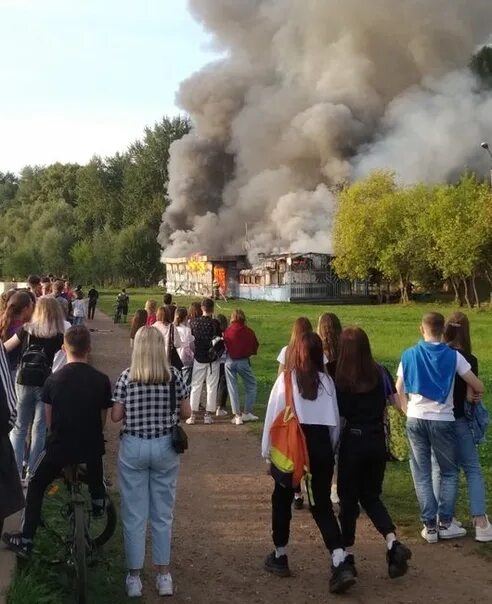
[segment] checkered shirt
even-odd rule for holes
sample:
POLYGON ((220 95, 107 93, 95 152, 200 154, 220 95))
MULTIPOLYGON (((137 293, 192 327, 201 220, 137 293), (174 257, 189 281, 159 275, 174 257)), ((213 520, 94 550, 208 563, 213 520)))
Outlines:
MULTIPOLYGON (((130 369, 127 369, 121 374, 116 383, 114 393, 114 401, 122 403, 125 407, 125 415, 123 422, 122 434, 126 434, 145 439, 157 438, 170 433, 172 427, 175 422, 171 413, 170 388, 169 384, 144 384, 130 381, 129 377, 130 369)), ((188 397, 189 391, 179 371, 172 368, 175 380, 176 400, 176 412, 179 416, 180 402, 188 397)))

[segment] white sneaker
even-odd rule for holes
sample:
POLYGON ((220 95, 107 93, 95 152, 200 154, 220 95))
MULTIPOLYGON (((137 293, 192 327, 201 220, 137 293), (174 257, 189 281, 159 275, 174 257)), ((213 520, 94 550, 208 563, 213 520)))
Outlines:
POLYGON ((226 416, 228 415, 228 413, 225 409, 219 408, 216 411, 216 415, 217 417, 226 416))
POLYGON ((166 574, 158 574, 156 577, 156 588, 158 592, 159 596, 173 596, 173 583, 172 578, 170 573, 166 574))
POLYGON ((242 420, 243 422, 247 422, 258 421, 259 419, 259 417, 251 413, 243 413, 242 416, 242 420))
POLYGON ((492 526, 489 521, 487 517, 487 527, 483 528, 476 526, 475 529, 475 540, 479 542, 487 542, 492 541, 492 526))
POLYGON ((428 542, 428 543, 433 544, 438 542, 438 533, 437 529, 424 526, 424 527, 421 532, 421 534, 422 538, 428 542))
POLYGON ((126 586, 127 594, 129 598, 138 597, 142 597, 142 584, 141 580, 139 576, 135 576, 128 574, 126 578, 126 586))
POLYGON ((240 416, 234 416, 231 422, 234 425, 243 425, 243 418, 240 416))
POLYGON ((213 420, 211 415, 207 414, 204 415, 203 423, 206 425, 208 425, 213 424, 213 420))
POLYGON ((440 525, 438 531, 438 535, 439 539, 447 540, 457 538, 465 537, 467 533, 465 529, 456 525, 452 523, 447 527, 440 525))
POLYGON ((196 422, 195 416, 191 416, 186 420, 186 424, 189 425, 194 425, 196 422))

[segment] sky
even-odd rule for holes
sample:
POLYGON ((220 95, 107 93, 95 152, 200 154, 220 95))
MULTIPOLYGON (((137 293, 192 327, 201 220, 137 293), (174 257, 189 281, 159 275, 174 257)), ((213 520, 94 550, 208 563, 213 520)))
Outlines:
POLYGON ((0 171, 19 172, 24 165, 46 165, 57 161, 85 163, 95 154, 106 156, 125 149, 132 142, 141 136, 145 125, 151 125, 165 115, 176 115, 180 110, 174 105, 175 95, 181 81, 215 57, 209 37, 188 13, 186 0, 0 0, 0 171))

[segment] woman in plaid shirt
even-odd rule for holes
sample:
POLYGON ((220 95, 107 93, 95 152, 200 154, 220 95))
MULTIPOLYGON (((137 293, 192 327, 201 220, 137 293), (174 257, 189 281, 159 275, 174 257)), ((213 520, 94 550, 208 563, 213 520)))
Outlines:
POLYGON ((173 595, 172 579, 169 571, 171 532, 179 464, 179 457, 172 447, 171 429, 179 416, 188 417, 190 413, 188 390, 179 372, 169 366, 162 334, 152 327, 143 326, 137 333, 134 342, 131 367, 123 372, 118 379, 115 387, 112 419, 116 422, 122 420, 121 440, 118 463, 121 498, 121 516, 124 529, 125 550, 129 572, 126 581, 128 597, 138 597, 142 595, 140 572, 144 565, 146 530, 149 517, 152 530, 152 557, 157 569, 156 586, 159 595, 173 595), (171 391, 170 384, 173 379, 175 385, 176 401, 176 417, 171 412, 171 391))

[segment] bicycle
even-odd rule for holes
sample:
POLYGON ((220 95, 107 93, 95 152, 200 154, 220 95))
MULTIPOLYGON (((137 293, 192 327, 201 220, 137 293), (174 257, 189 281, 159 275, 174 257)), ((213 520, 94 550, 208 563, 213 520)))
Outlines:
POLYGON ((115 305, 114 324, 117 324, 121 322, 122 316, 122 307, 118 304, 115 305))
POLYGON ((94 516, 90 497, 82 485, 87 482, 85 470, 82 466, 75 465, 66 467, 63 471, 63 480, 69 495, 68 501, 61 504, 60 512, 62 517, 68 519, 68 529, 65 535, 59 533, 59 528, 55 528, 44 522, 43 523, 44 528, 54 535, 63 546, 64 554, 64 560, 69 568, 73 570, 74 576, 74 587, 78 604, 88 604, 88 565, 92 560, 96 551, 100 548, 111 538, 115 531, 117 519, 116 510, 110 496, 106 493, 104 510, 101 516, 94 516))

